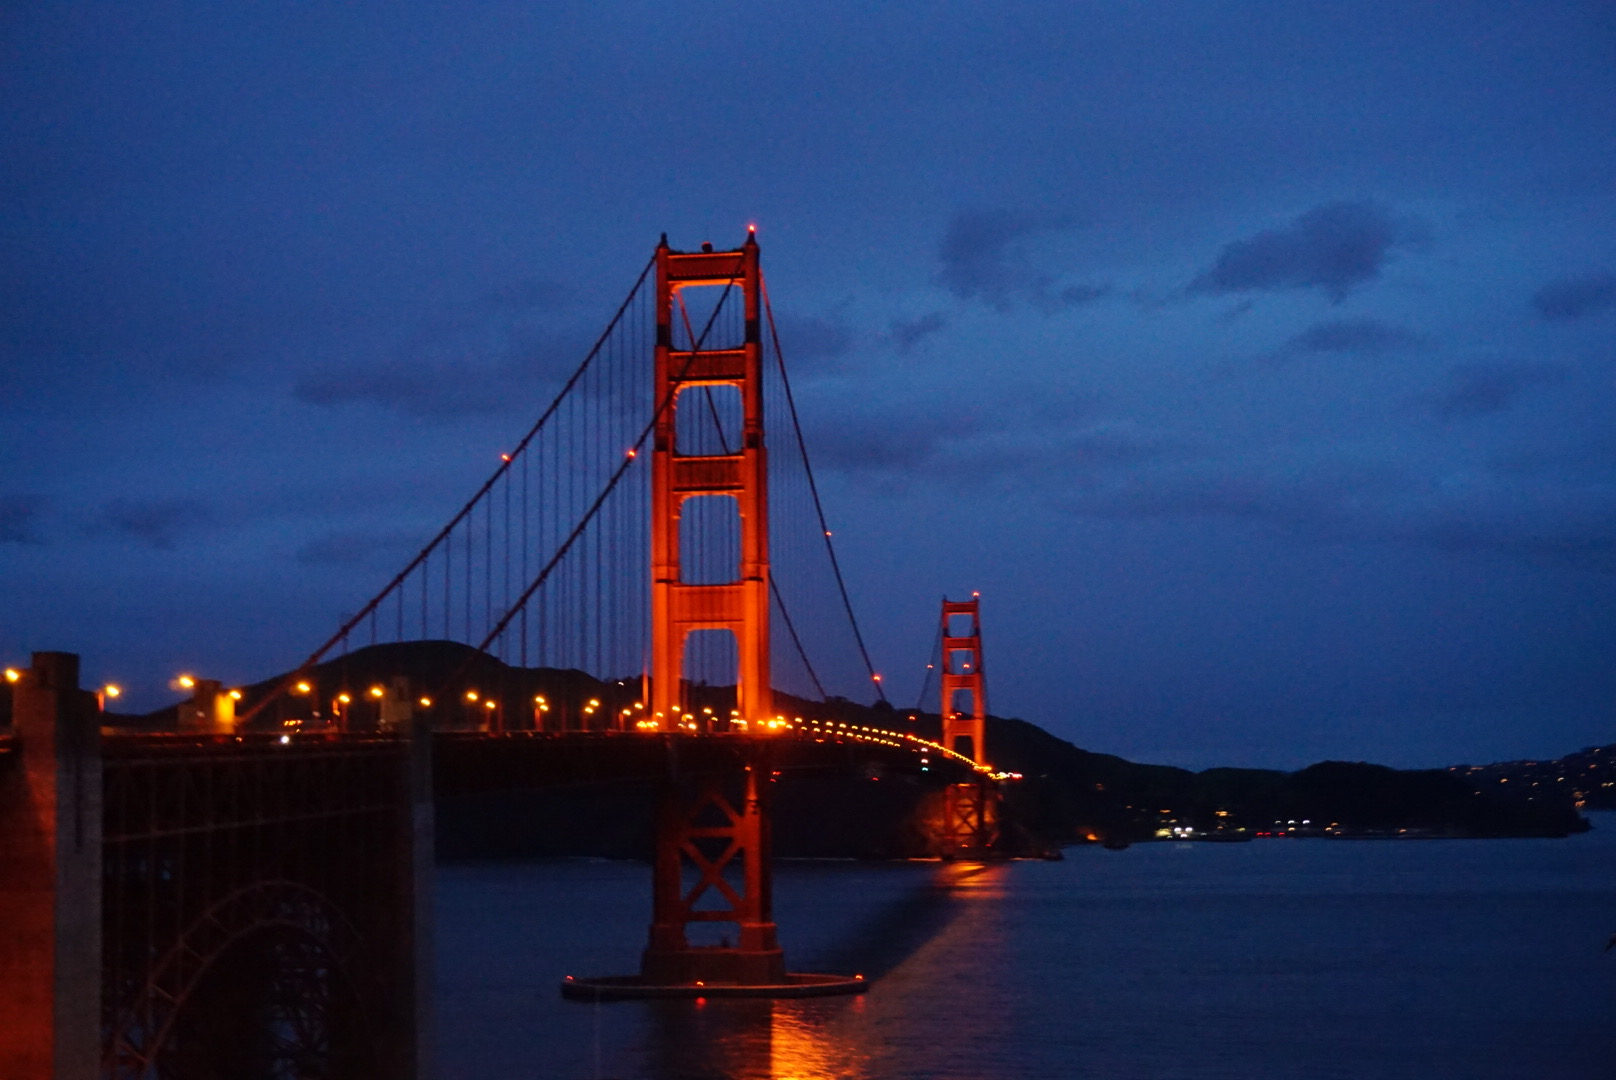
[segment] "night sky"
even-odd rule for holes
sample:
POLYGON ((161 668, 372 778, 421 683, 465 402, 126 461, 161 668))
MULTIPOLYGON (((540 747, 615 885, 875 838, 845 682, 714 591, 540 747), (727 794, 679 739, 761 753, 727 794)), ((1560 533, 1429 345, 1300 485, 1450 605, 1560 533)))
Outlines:
POLYGON ((624 295, 663 230, 676 247, 735 246, 753 221, 849 583, 895 701, 913 702, 941 595, 982 591, 991 704, 1093 749, 1175 764, 1297 767, 1327 757, 1421 766, 1551 755, 1616 739, 1616 13, 1611 3, 1165 3, 700 5, 659 3, 43 4, 21 0, 0 16, 0 658, 17 664, 36 648, 82 652, 86 681, 120 680, 137 708, 163 704, 180 669, 243 682, 292 666, 392 575, 526 428, 624 295))

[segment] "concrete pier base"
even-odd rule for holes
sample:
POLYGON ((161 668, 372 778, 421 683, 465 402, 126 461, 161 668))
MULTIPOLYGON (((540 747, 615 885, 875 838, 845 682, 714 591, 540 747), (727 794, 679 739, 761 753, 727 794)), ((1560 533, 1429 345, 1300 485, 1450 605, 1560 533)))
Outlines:
POLYGON ((95 695, 78 689, 79 661, 75 654, 41 652, 13 687, 13 752, 0 759, 0 1076, 46 1080, 94 1080, 100 1073, 101 1027, 101 961, 102 787, 98 705, 95 695))

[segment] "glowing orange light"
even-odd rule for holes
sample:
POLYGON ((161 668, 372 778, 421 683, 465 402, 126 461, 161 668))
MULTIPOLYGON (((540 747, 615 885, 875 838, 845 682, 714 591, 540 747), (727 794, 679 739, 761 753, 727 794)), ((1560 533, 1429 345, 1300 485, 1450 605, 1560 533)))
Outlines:
POLYGON ((368 692, 370 697, 377 699, 384 697, 385 692, 383 687, 379 686, 372 686, 368 692))
POLYGON ((312 690, 311 685, 305 681, 299 681, 294 688, 295 692, 299 694, 309 694, 312 690))
POLYGON ((351 698, 349 694, 345 693, 342 693, 337 696, 337 701, 343 704, 351 703, 351 698))
POLYGON ((509 463, 512 459, 510 454, 506 453, 502 453, 501 456, 502 460, 509 463))
POLYGON ((631 459, 637 457, 637 451, 631 448, 626 452, 626 456, 631 459))
POLYGON ((242 692, 238 689, 232 689, 228 695, 232 700, 238 701, 242 700, 242 692))
POLYGON ((13 668, 5 668, 5 677, 8 682, 15 683, 19 681, 22 677, 21 672, 13 668))
POLYGON ((497 708, 496 702, 492 700, 484 701, 485 708, 491 710, 497 708))
POLYGON ((195 679, 191 676, 187 674, 183 674, 178 677, 176 681, 180 688, 191 689, 195 687, 195 679))
POLYGON ((419 699, 419 704, 424 708, 429 708, 432 704, 431 698, 427 697, 423 697, 419 699))
POLYGON ((468 702, 474 702, 478 700, 479 696, 476 690, 467 690, 465 693, 465 697, 468 702))
POLYGON ((104 688, 103 692, 107 698, 116 698, 121 695, 121 687, 114 684, 107 684, 104 688))

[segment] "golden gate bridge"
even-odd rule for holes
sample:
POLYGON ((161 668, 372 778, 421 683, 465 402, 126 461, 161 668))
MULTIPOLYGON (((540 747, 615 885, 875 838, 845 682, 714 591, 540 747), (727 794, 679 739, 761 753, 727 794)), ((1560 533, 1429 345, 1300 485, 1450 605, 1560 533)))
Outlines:
POLYGON ((27 670, 7 670, 11 723, 0 730, 0 969, 0 1075, 129 1078, 232 1076, 417 1077, 429 1070, 433 796, 625 777, 657 786, 651 921, 639 973, 564 980, 569 998, 863 993, 864 977, 788 971, 770 904, 770 786, 783 772, 851 768, 869 759, 926 776, 938 789, 937 855, 987 858, 997 849, 1000 775, 987 764, 979 598, 943 602, 934 653, 940 736, 850 719, 835 688, 888 700, 858 625, 811 466, 752 230, 737 250, 674 251, 665 236, 583 361, 474 494, 387 584, 286 676, 245 688, 187 677, 190 698, 159 724, 108 724, 101 697, 79 688, 76 656, 41 652, 27 670))

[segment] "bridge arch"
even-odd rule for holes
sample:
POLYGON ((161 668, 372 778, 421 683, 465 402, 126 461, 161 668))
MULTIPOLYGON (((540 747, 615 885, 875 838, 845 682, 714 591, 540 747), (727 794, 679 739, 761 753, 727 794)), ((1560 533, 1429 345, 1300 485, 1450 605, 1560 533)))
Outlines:
POLYGON ((346 1080, 381 1075, 383 1053, 368 1003, 364 937, 342 911, 318 890, 291 880, 271 878, 231 892, 208 908, 175 938, 127 1010, 113 1021, 103 1073, 121 1080, 176 1079, 224 1075, 346 1080), (234 988, 227 997, 216 996, 223 983, 234 988), (232 1038, 248 1031, 257 1039, 232 1038))

